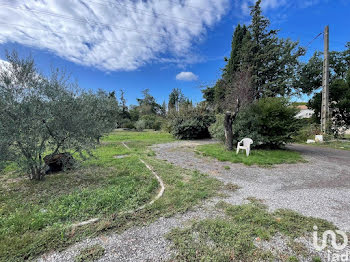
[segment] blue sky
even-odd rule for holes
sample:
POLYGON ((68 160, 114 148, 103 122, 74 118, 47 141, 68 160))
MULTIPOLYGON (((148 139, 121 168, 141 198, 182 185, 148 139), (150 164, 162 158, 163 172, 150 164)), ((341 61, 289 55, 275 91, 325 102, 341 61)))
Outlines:
MULTIPOLYGON (((200 88, 214 83, 220 75, 220 70, 224 65, 223 56, 229 56, 232 33, 237 23, 249 23, 248 6, 255 2, 251 0, 117 0, 10 0, 0 0, 0 59, 4 59, 4 50, 15 48, 22 55, 32 54, 41 70, 46 73, 51 66, 67 69, 83 88, 95 90, 99 88, 109 91, 124 89, 129 104, 135 104, 143 89, 148 88, 160 103, 168 100, 168 96, 173 88, 181 88, 185 94, 195 102, 199 102, 202 98, 200 88)), ((280 36, 300 41, 301 45, 305 46, 318 34, 323 31, 325 25, 330 25, 330 50, 342 50, 346 42, 350 40, 350 0, 297 0, 293 1, 281 0, 262 0, 264 15, 270 18, 272 29, 280 29, 280 36)), ((323 40, 321 36, 310 44, 307 55, 301 59, 306 61, 315 50, 323 50, 323 40)), ((297 99, 305 100, 305 97, 297 99)))

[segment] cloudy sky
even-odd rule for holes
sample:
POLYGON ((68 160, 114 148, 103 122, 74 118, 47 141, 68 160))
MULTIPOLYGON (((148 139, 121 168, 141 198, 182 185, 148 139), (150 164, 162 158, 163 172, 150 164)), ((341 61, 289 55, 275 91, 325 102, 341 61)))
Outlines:
MULTIPOLYGON (((184 93, 195 101, 201 101, 200 86, 214 83, 220 74, 220 68, 224 67, 223 57, 229 55, 232 32, 237 23, 249 23, 249 7, 255 0, 39 0, 0 0, 0 58, 4 59, 4 50, 16 48, 22 56, 31 54, 37 61, 41 70, 45 72, 52 66, 65 67, 82 86, 88 89, 101 88, 110 91, 124 89, 129 103, 134 103, 142 89, 149 88, 159 101, 167 100, 168 95, 172 88, 178 87, 183 89, 184 93)), ((350 0, 297 0, 293 1, 281 0, 263 0, 262 6, 265 13, 271 20, 274 28, 280 29, 281 36, 299 40, 304 46, 316 35, 321 32, 325 24, 330 24, 332 49, 341 49, 350 38, 350 25, 347 15, 350 11, 350 0)), ((318 49, 322 49, 322 39, 318 39, 310 45, 308 56, 318 49)))

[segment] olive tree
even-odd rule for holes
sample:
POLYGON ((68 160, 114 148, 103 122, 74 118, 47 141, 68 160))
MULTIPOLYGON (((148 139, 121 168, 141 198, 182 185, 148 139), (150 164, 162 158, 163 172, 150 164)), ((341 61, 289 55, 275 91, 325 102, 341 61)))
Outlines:
POLYGON ((234 136, 232 126, 240 110, 244 108, 253 102, 255 98, 255 92, 252 86, 251 74, 249 70, 244 71, 238 71, 234 73, 234 75, 230 76, 228 81, 223 80, 221 83, 225 85, 226 95, 220 104, 220 107, 226 111, 224 118, 225 141, 226 149, 232 152, 233 148, 233 140, 234 136))
POLYGON ((66 151, 81 152, 91 149, 96 144, 96 140, 114 127, 118 110, 118 103, 102 91, 97 94, 89 93, 80 90, 76 84, 70 82, 65 73, 59 70, 53 71, 48 78, 38 71, 32 58, 21 59, 15 52, 7 55, 8 63, 0 69, 0 146, 1 154, 0 161, 14 161, 28 173, 30 179, 41 180, 45 174, 44 154, 55 154, 66 151))

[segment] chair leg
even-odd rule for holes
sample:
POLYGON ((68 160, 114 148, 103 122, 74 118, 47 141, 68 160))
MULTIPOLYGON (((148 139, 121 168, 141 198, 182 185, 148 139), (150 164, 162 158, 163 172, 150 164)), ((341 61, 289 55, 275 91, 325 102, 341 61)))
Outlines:
POLYGON ((240 149, 239 146, 237 146, 236 155, 238 154, 240 149))
POLYGON ((250 148, 247 148, 246 151, 246 156, 249 156, 250 154, 250 148))

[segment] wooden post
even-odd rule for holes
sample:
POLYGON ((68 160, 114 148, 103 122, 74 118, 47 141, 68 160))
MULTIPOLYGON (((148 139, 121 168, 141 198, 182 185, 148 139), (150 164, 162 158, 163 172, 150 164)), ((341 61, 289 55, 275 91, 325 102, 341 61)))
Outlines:
POLYGON ((324 53, 323 74, 323 82, 322 97, 321 118, 321 130, 324 134, 328 133, 329 129, 328 124, 329 126, 329 26, 325 26, 324 37, 324 53))

